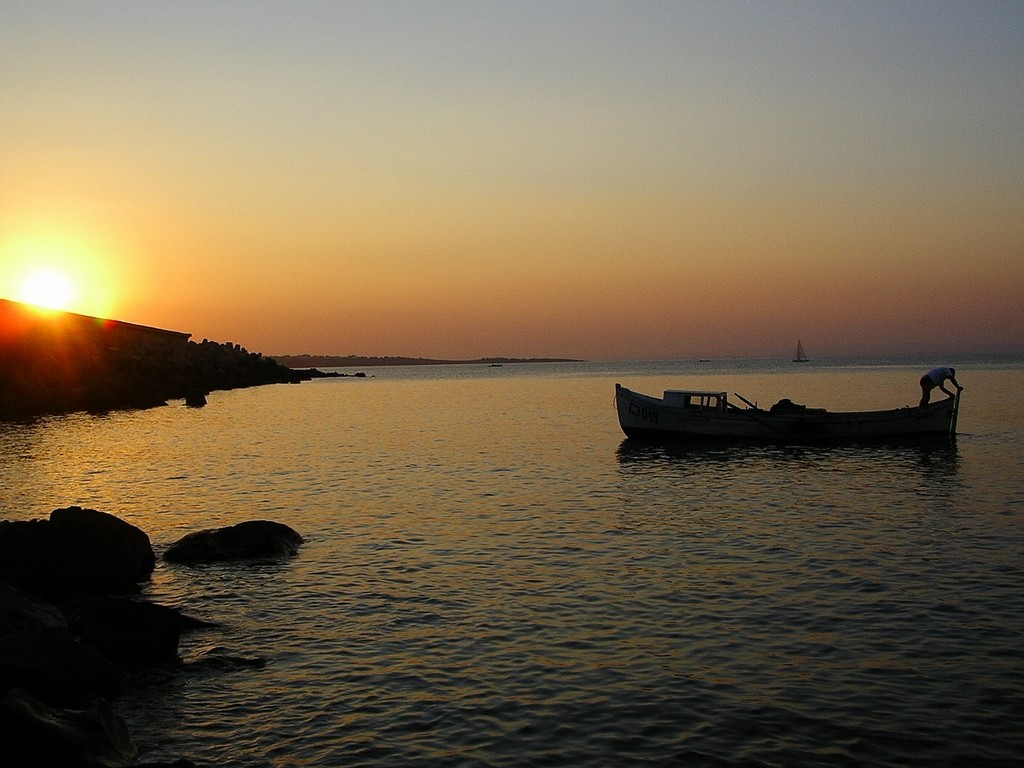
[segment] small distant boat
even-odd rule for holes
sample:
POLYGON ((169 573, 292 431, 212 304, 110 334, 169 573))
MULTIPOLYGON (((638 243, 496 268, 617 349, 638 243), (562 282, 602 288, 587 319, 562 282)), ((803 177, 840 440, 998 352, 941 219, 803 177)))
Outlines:
POLYGON ((905 406, 897 409, 853 412, 830 412, 823 408, 809 408, 784 398, 767 410, 758 407, 742 396, 736 395, 747 407, 729 402, 726 392, 679 390, 666 390, 662 398, 645 395, 616 384, 616 408, 621 429, 628 438, 663 440, 756 440, 782 442, 815 442, 955 436, 960 394, 924 406, 905 406))
POLYGON ((798 338, 798 342, 795 357, 793 358, 793 362, 798 363, 808 362, 810 360, 806 355, 801 341, 798 338))

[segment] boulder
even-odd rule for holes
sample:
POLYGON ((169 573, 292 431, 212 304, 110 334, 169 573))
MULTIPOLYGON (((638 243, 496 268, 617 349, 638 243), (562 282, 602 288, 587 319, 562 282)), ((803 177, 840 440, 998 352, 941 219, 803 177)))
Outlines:
POLYGON ((253 559, 277 559, 294 555, 305 539, 287 525, 271 521, 258 520, 244 522, 228 527, 198 531, 189 534, 173 544, 163 554, 165 561, 179 563, 203 563, 221 561, 253 559))
POLYGON ((96 699, 84 708, 59 710, 50 707, 23 689, 13 689, 6 692, 0 700, 0 735, 4 746, 3 763, 7 768, 34 768, 41 765, 61 766, 65 768, 101 766, 105 768, 120 768, 134 765, 138 752, 131 739, 125 721, 115 714, 105 699, 96 699))
POLYGON ((51 706, 74 707, 96 695, 113 696, 120 690, 121 680, 119 671, 95 650, 79 642, 66 630, 43 626, 17 628, 0 634, 0 691, 21 688, 31 691, 33 695, 51 706))
MULTIPOLYGON (((154 570, 155 557, 147 534, 109 514, 76 507, 55 510, 48 520, 0 522, 0 764, 5 768, 24 768, 48 765, 117 768, 197 768, 194 762, 184 758, 165 762, 137 763, 138 755, 125 725, 107 704, 125 685, 185 667, 176 654, 181 632, 212 625, 189 617, 174 609, 127 596, 154 570)), ((286 526, 258 521, 237 526, 226 534, 207 532, 234 557, 270 557, 295 553, 303 538, 286 526)), ((217 653, 198 666, 218 671, 264 666, 265 660, 217 653)))
MULTIPOLYGON (((180 632, 210 625, 171 608, 126 597, 106 596, 79 599, 64 609, 73 612, 70 622, 64 610, 35 595, 0 581, 0 766, 15 768, 43 765, 78 766, 138 766, 125 726, 105 702, 119 694, 124 682, 151 679, 152 670, 178 669, 177 644, 180 632)), ((226 658, 228 662, 215 669, 234 669, 241 665, 262 666, 261 660, 226 658)), ((193 762, 181 758, 172 762, 146 764, 152 767, 196 768, 193 762)))
POLYGON ((68 625, 67 617, 59 608, 40 597, 27 593, 23 590, 0 581, 0 636, 15 630, 42 626, 54 629, 67 629, 68 625))
POLYGON ((52 598, 61 598, 90 593, 128 593, 137 591, 139 582, 150 577, 155 565, 155 556, 149 538, 142 530, 109 514, 76 506, 54 510, 48 520, 0 521, 0 578, 27 589, 52 598))
POLYGON ((67 619, 59 609, 39 598, 9 585, 0 584, 0 693, 15 687, 27 689, 36 697, 54 706, 75 706, 95 695, 111 695, 120 688, 120 673, 94 650, 79 643, 69 632, 67 619))
POLYGON ((196 408, 204 407, 207 403, 207 394, 209 394, 202 389, 191 388, 187 391, 184 398, 186 406, 196 408))
POLYGON ((213 625, 184 615, 175 609, 154 603, 142 602, 123 597, 104 596, 94 598, 86 602, 79 608, 69 628, 85 644, 99 652, 105 659, 119 665, 176 663, 181 632, 213 625))

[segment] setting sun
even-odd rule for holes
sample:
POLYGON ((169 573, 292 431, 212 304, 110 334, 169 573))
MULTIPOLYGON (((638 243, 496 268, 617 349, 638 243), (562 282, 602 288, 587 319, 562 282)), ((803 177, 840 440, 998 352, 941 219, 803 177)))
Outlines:
POLYGON ((27 276, 21 286, 19 299, 24 302, 48 309, 65 310, 69 309, 75 297, 75 290, 69 279, 63 274, 57 271, 47 269, 33 272, 27 276))
POLYGON ((37 225, 12 226, 6 233, 0 225, 0 297, 8 298, 46 310, 65 311, 99 317, 109 317, 113 308, 117 281, 111 269, 111 259, 117 258, 117 248, 90 230, 37 225))

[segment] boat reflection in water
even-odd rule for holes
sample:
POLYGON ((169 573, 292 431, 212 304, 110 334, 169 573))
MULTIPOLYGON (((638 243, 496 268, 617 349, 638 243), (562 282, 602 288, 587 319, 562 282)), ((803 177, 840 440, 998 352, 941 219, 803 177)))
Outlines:
POLYGON ((676 468, 692 472, 734 470, 745 465, 771 465, 781 468, 791 465, 825 468, 841 472, 844 464, 854 464, 861 469, 869 468, 872 463, 891 471, 896 467, 943 476, 955 474, 960 466, 957 445, 954 440, 872 442, 868 443, 815 445, 748 442, 744 443, 657 441, 636 440, 626 438, 617 447, 617 457, 621 467, 676 468))
POLYGON ((619 478, 625 509, 657 510, 662 519, 696 514, 717 524, 756 512, 779 524, 775 535, 783 536, 795 526, 842 524, 856 518, 866 525, 873 518, 883 530, 910 516, 917 520, 944 505, 951 496, 959 496, 963 482, 957 445, 951 441, 820 446, 765 444, 710 444, 656 443, 626 439, 618 446, 619 478))

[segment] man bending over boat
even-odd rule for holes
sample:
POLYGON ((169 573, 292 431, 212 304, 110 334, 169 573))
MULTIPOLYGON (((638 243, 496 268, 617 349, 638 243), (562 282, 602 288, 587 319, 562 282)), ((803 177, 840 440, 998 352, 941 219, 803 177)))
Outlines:
POLYGON ((928 404, 932 390, 937 387, 949 397, 953 397, 954 393, 945 388, 945 383, 948 379, 958 392, 964 389, 957 381, 955 377, 955 369, 951 367, 938 367, 929 371, 921 378, 920 383, 922 390, 922 398, 920 402, 920 407, 923 408, 928 404))

